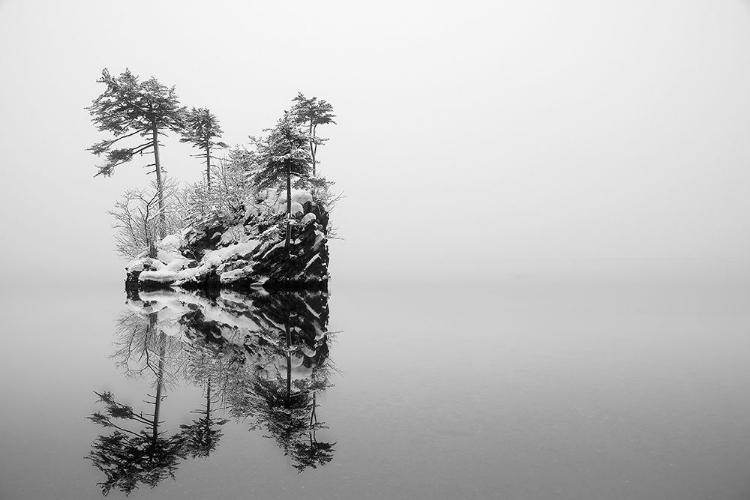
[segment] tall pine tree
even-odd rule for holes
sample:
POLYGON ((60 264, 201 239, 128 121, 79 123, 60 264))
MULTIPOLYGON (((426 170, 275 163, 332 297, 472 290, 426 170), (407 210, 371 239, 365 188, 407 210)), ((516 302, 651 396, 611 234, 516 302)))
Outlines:
POLYGON ((98 170, 96 175, 111 176, 116 167, 130 161, 136 154, 153 153, 153 162, 145 166, 153 167, 156 176, 160 218, 160 238, 166 237, 166 223, 162 174, 163 170, 159 154, 159 136, 170 130, 176 132, 181 131, 183 110, 180 106, 174 87, 169 88, 161 84, 153 77, 141 83, 128 69, 119 76, 112 76, 105 67, 98 82, 106 85, 105 91, 93 101, 91 106, 87 107, 98 130, 111 133, 114 137, 97 143, 87 149, 97 156, 104 156, 106 163, 97 166, 98 170), (131 137, 141 138, 135 146, 124 146, 118 142, 131 137))

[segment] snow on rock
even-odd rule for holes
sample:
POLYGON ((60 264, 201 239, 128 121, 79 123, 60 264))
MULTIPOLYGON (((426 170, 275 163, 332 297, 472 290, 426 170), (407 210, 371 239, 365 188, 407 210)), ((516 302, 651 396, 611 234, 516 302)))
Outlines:
MULTIPOLYGON (((298 203, 299 202, 292 201, 290 209, 291 209, 291 214, 294 215, 301 213, 304 213, 304 209, 302 204, 298 203)), ((282 201, 275 205, 275 214, 286 214, 287 210, 286 201, 282 201)))
MULTIPOLYGON (((299 213, 304 213, 304 207, 305 203, 312 203, 313 199, 309 191, 296 189, 293 189, 291 193, 291 214, 295 215, 299 213)), ((277 213, 286 213, 287 209, 287 198, 286 191, 282 191, 276 200, 275 207, 277 213)))
MULTIPOLYGON (((293 203, 299 203, 301 206, 308 202, 312 202, 313 198, 310 192, 306 190, 292 189, 291 192, 291 198, 293 203)), ((279 197, 280 202, 286 203, 286 191, 283 191, 279 197)))
POLYGON ((161 261, 147 257, 143 257, 132 260, 126 267, 126 271, 129 273, 136 272, 140 272, 146 270, 158 270, 164 268, 165 266, 161 261))
POLYGON ((184 256, 180 253, 180 248, 182 244, 182 239, 180 235, 173 234, 167 236, 156 245, 157 249, 157 259, 166 264, 170 263, 176 259, 180 259, 184 256))
POLYGON ((239 280, 250 277, 252 274, 252 266, 247 266, 242 268, 233 270, 227 271, 221 274, 220 278, 220 282, 223 284, 233 283, 239 280))
POLYGON ((299 202, 292 201, 290 209, 291 209, 291 215, 295 215, 299 213, 304 213, 304 209, 302 205, 303 204, 297 203, 299 202))
POLYGON ((216 267, 233 257, 238 257, 245 258, 251 254, 253 250, 257 247, 259 242, 256 240, 251 240, 244 243, 235 244, 206 253, 206 254, 202 260, 202 263, 207 266, 216 267))
POLYGON ((189 266, 190 263, 193 262, 192 259, 185 258, 181 256, 173 260, 173 261, 166 265, 166 269, 170 271, 180 271, 189 266))
POLYGON ((307 270, 314 262, 320 258, 320 254, 315 254, 308 262, 305 267, 305 270, 307 270))
POLYGON ((188 288, 202 288, 228 286, 245 288, 258 286, 275 287, 326 287, 328 278, 328 261, 327 234, 328 214, 307 190, 294 189, 291 194, 293 218, 286 220, 286 191, 266 190, 259 193, 238 218, 212 217, 193 227, 187 228, 179 234, 169 235, 157 244, 157 258, 153 259, 144 255, 128 264, 126 287, 131 290, 157 289, 173 286, 188 288), (285 245, 288 221, 290 229, 290 246, 285 245))
POLYGON ((317 219, 315 214, 311 212, 304 215, 300 221, 300 224, 304 226, 313 221, 316 221, 317 219))
POLYGON ((174 282, 177 278, 177 273, 168 269, 164 268, 157 271, 144 271, 140 273, 139 278, 140 281, 150 281, 160 283, 170 283, 174 282))
POLYGON ((248 238, 244 230, 244 226, 240 223, 229 228, 222 234, 218 244, 220 246, 225 246, 238 243, 246 242, 248 238))
POLYGON ((163 239, 157 244, 157 248, 161 250, 170 251, 179 253, 179 249, 182 244, 182 240, 181 236, 176 234, 172 234, 167 236, 163 239))

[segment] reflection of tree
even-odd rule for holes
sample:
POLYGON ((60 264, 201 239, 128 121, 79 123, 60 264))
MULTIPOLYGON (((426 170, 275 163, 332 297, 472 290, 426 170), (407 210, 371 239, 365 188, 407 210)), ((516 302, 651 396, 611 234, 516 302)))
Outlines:
POLYGON ((223 425, 229 421, 226 419, 218 419, 212 416, 212 405, 211 380, 209 379, 206 386, 206 400, 204 408, 193 412, 203 415, 201 418, 193 420, 191 424, 185 425, 181 425, 182 433, 185 439, 186 452, 190 454, 193 458, 202 457, 208 457, 216 448, 223 433, 218 427, 223 425))
POLYGON ((242 410, 255 419, 252 429, 262 428, 267 431, 270 435, 291 459, 294 467, 301 471, 308 467, 315 468, 319 465, 324 465, 332 460, 334 443, 318 442, 315 431, 327 427, 317 420, 316 410, 317 406, 315 391, 311 387, 308 381, 296 380, 290 386, 288 378, 265 379, 258 376, 252 384, 251 390, 242 410))
MULTIPOLYGON (((250 417, 255 420, 251 427, 264 429, 292 461, 293 466, 300 472, 306 468, 324 465, 332 460, 335 443, 319 442, 315 433, 326 426, 317 419, 317 392, 328 388, 327 335, 316 335, 324 331, 324 324, 312 329, 308 319, 311 308, 301 306, 295 299, 301 294, 275 294, 273 303, 276 307, 266 312, 274 328, 263 329, 263 338, 276 338, 279 342, 266 344, 268 359, 283 358, 284 369, 279 362, 262 366, 256 365, 256 371, 242 393, 232 401, 232 412, 235 416, 250 417), (301 366, 312 369, 307 376, 294 379, 292 371, 292 359, 302 356, 301 366)), ((320 313, 313 318, 320 322, 320 313)))
POLYGON ((177 376, 182 368, 185 360, 182 341, 165 333, 165 320, 159 318, 158 313, 148 310, 147 314, 131 311, 120 316, 117 321, 117 351, 111 356, 117 360, 117 366, 122 369, 128 377, 137 378, 152 375, 164 386, 169 387, 173 385, 177 376))
POLYGON ((327 294, 283 291, 272 294, 247 295, 231 292, 209 298, 199 293, 164 292, 142 293, 134 292, 129 295, 130 312, 118 318, 116 362, 129 377, 154 377, 154 394, 148 396, 148 404, 153 405, 151 413, 136 412, 129 406, 119 403, 110 392, 96 393, 105 409, 88 418, 110 430, 111 434, 98 436, 87 458, 107 476, 100 484, 105 495, 114 488, 128 494, 141 483, 153 487, 165 478, 174 476, 181 460, 208 456, 216 450, 223 434, 221 428, 227 421, 220 412, 227 412, 237 418, 251 418, 251 428, 261 429, 278 444, 298 471, 325 465, 332 460, 335 442, 318 441, 317 431, 327 427, 317 417, 319 393, 329 387, 329 347, 327 294), (204 400, 191 422, 180 426, 180 432, 167 434, 159 417, 166 390, 176 384, 178 376, 203 388, 204 400))
POLYGON ((180 433, 167 437, 159 429, 161 422, 158 417, 160 402, 159 397, 154 397, 154 414, 135 413, 132 407, 116 402, 110 392, 96 393, 106 408, 105 413, 97 412, 88 418, 106 428, 115 428, 111 435, 100 435, 95 441, 87 458, 106 475, 106 481, 99 483, 105 496, 111 489, 116 488, 128 494, 141 483, 154 487, 163 479, 174 476, 179 460, 184 457, 183 446, 184 437, 180 433), (128 423, 143 426, 137 431, 127 428, 128 423))
POLYGON ((332 460, 334 451, 333 446, 336 443, 322 442, 318 442, 316 436, 316 432, 319 428, 323 428, 323 425, 318 423, 316 413, 316 393, 313 391, 310 420, 306 438, 298 439, 294 444, 290 452, 294 467, 300 472, 308 467, 316 468, 319 465, 324 465, 332 460))
POLYGON ((175 345, 166 334, 158 329, 157 313, 142 315, 131 313, 118 318, 119 348, 115 356, 120 358, 118 365, 124 368, 129 376, 141 376, 152 373, 155 378, 155 394, 148 396, 153 407, 153 413, 135 413, 131 407, 117 402, 110 392, 97 393, 100 402, 105 405, 105 412, 95 412, 89 419, 105 427, 115 429, 111 435, 100 435, 94 443, 88 457, 94 465, 105 473, 107 480, 100 484, 105 495, 115 487, 128 494, 141 482, 153 487, 167 477, 173 477, 180 459, 184 457, 184 437, 180 432, 167 438, 158 427, 163 423, 159 418, 165 383, 171 377, 166 369, 168 353, 175 354, 175 345), (136 431, 125 427, 128 422, 144 427, 136 431))

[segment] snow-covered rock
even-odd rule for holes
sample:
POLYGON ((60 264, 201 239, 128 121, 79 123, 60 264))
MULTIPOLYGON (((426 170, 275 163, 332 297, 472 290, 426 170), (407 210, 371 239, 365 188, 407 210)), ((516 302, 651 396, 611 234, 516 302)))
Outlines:
POLYGON ((271 288, 304 288, 308 287, 327 288, 329 258, 326 235, 328 215, 307 190, 293 190, 291 194, 292 208, 290 243, 286 246, 286 193, 268 190, 259 194, 256 205, 244 209, 244 220, 237 223, 224 221, 219 218, 211 219, 201 227, 190 227, 177 234, 169 235, 157 244, 157 257, 152 259, 145 255, 128 263, 126 285, 127 289, 155 289, 176 286, 187 288, 233 287, 243 289, 260 286, 271 288))

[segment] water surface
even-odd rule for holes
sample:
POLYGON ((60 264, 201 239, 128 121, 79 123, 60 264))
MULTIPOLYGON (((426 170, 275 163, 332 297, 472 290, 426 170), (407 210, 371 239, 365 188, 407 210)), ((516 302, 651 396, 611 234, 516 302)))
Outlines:
MULTIPOLYGON (((212 299, 183 306, 190 319, 171 310, 149 326, 148 297, 128 301, 123 291, 39 291, 3 297, 5 344, 0 365, 0 389, 6 409, 0 423, 0 497, 4 499, 100 499, 106 474, 87 459, 101 437, 114 431, 86 418, 107 408, 94 393, 112 393, 118 402, 149 414, 158 384, 160 347, 165 347, 159 432, 166 438, 192 436, 196 445, 173 462, 174 477, 137 485, 128 498, 527 498, 531 499, 600 498, 741 499, 750 495, 747 471, 750 466, 750 314, 746 287, 592 283, 581 285, 517 280, 503 285, 476 287, 333 287, 326 304, 309 307, 308 320, 327 307, 330 313, 322 332, 301 332, 298 313, 289 311, 290 345, 279 307, 254 305, 250 299, 222 308, 212 299), (289 380, 290 395, 306 391, 306 401, 294 410, 308 415, 289 435, 259 418, 259 409, 216 396, 220 378, 225 385, 244 376, 237 384, 271 379, 283 406, 289 380), (150 351, 156 354, 139 376, 144 361, 133 355, 130 366, 122 363, 123 317, 131 316, 132 326, 157 332, 150 351), (300 435, 309 436, 309 413, 314 395, 315 442, 330 444, 323 460, 301 463, 292 450, 300 435), (197 422, 206 417, 206 373, 213 373, 211 427, 218 439, 207 442, 197 422), (210 354, 232 349, 249 364, 241 369, 210 354), (246 331, 258 332, 258 310, 273 345, 246 331), (212 331, 212 320, 233 328, 212 331), (179 337, 192 328, 194 338, 179 337)), ((115 486, 108 496, 126 496, 115 486)))

